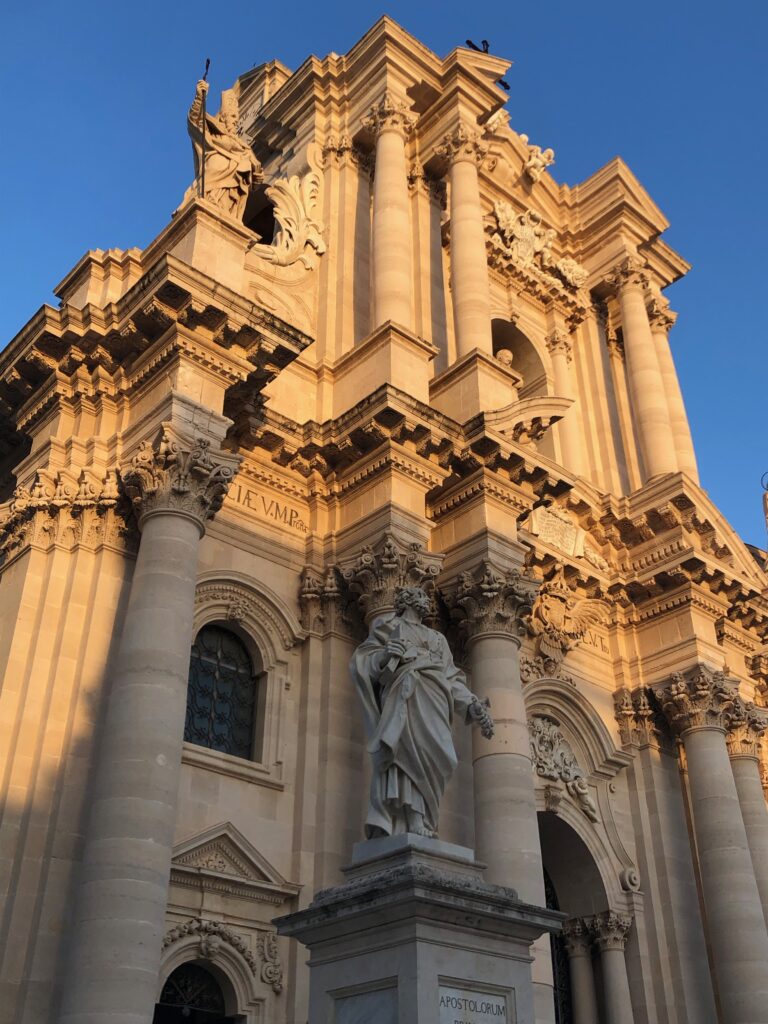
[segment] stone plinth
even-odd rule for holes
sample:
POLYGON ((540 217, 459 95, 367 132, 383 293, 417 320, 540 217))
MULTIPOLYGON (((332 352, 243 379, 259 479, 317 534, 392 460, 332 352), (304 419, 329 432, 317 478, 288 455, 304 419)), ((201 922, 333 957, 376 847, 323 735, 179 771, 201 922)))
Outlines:
POLYGON ((365 1021, 380 1024, 489 1024, 493 1021, 528 1024, 534 1019, 530 945, 544 931, 558 931, 565 915, 521 902, 513 890, 483 882, 482 867, 469 849, 408 834, 356 844, 345 885, 320 891, 307 909, 275 920, 279 933, 297 938, 310 950, 310 1024, 354 1024, 365 1021))
POLYGON ((461 423, 465 422, 481 412, 491 412, 506 408, 517 400, 519 387, 522 381, 521 376, 510 368, 483 352, 476 349, 458 360, 431 381, 429 387, 429 401, 432 407, 461 423))

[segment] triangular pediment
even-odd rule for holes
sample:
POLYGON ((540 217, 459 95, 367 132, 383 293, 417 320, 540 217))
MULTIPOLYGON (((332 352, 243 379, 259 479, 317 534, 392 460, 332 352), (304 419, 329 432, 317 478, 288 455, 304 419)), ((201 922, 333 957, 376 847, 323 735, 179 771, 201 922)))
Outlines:
POLYGON ((301 887, 287 881, 282 875, 230 821, 215 826, 182 842, 175 847, 172 860, 172 880, 218 890, 229 888, 235 895, 280 902, 296 894, 301 887))

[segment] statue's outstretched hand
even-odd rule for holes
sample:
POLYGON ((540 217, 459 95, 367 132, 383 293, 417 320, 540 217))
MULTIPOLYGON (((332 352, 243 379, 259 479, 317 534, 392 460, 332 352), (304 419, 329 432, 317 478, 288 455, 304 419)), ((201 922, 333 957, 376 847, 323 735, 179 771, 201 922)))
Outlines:
POLYGON ((474 695, 469 707, 469 715, 472 720, 480 726, 481 733, 485 739, 489 739, 494 735, 494 721, 489 711, 490 703, 488 699, 481 700, 474 695))

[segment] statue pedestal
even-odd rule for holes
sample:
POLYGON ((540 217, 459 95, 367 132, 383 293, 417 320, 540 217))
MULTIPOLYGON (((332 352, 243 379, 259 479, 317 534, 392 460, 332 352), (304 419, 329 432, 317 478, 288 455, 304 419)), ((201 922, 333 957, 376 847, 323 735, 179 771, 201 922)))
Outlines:
POLYGON ((310 951, 310 1024, 532 1024, 534 1018, 530 944, 545 931, 558 931, 566 915, 520 902, 513 890, 483 882, 481 866, 467 848, 408 834, 357 843, 344 885, 318 892, 309 908, 275 920, 279 933, 299 939, 310 951))

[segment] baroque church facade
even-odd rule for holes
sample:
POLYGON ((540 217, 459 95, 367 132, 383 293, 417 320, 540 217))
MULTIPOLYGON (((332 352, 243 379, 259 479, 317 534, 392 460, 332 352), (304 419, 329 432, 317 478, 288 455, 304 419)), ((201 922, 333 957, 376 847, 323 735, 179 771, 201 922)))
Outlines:
POLYGON ((59 307, 43 306, 0 354, 0 709, 2 767, 0 1006, 1 1024, 303 1023, 309 1014, 306 951, 272 924, 339 881, 364 824, 368 768, 361 714, 347 670, 352 652, 405 585, 427 589, 431 619, 496 720, 493 739, 456 731, 459 764, 442 804, 439 838, 474 849, 488 880, 566 916, 561 933, 532 943, 533 1024, 763 1024, 768 1021, 768 835, 763 748, 768 688, 768 579, 759 554, 741 541, 702 489, 668 336, 676 318, 663 293, 689 266, 663 239, 666 217, 618 157, 576 186, 557 184, 549 169, 555 156, 512 128, 499 83, 510 63, 463 47, 441 58, 385 17, 345 54, 309 59, 293 74, 276 60, 247 71, 214 109, 200 83, 189 113, 196 179, 169 223, 145 249, 89 251, 56 289, 59 307))

